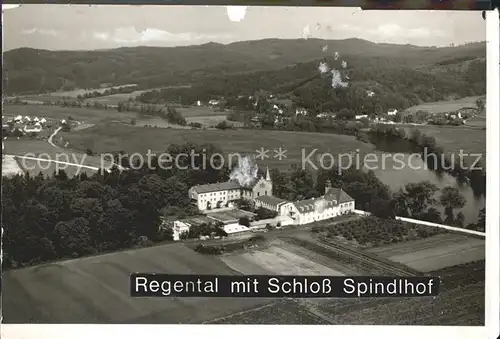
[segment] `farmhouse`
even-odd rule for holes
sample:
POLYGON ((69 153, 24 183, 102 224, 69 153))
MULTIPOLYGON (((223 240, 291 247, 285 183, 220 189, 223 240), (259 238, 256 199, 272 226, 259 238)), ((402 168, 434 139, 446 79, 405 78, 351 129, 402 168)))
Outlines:
POLYGON ((393 116, 397 114, 398 110, 394 109, 393 110, 389 110, 387 114, 390 116, 393 116))
POLYGON ((253 201, 256 197, 272 195, 272 191, 273 185, 270 177, 269 170, 267 170, 266 177, 255 178, 252 182, 244 186, 235 180, 230 180, 226 182, 201 185, 194 186, 189 189, 188 193, 192 203, 196 205, 200 211, 215 209, 232 206, 234 202, 242 198, 253 201))

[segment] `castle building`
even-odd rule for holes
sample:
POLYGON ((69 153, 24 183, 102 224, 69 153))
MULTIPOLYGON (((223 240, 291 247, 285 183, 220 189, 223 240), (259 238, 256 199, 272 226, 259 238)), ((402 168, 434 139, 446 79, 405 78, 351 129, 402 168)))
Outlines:
POLYGON ((274 211, 280 216, 292 219, 294 225, 302 225, 333 218, 354 211, 355 207, 355 200, 340 188, 333 188, 329 180, 326 182, 324 195, 320 197, 302 200, 293 202, 278 198, 272 195, 273 185, 268 168, 265 177, 256 178, 248 185, 243 186, 239 182, 232 180, 226 182, 193 186, 189 190, 189 194, 192 203, 196 205, 200 211, 204 211, 228 207, 234 207, 233 203, 242 198, 252 202, 256 208, 263 208, 274 211))
POLYGON ((327 181, 324 195, 318 198, 314 198, 292 202, 283 203, 279 205, 278 213, 283 216, 287 216, 293 219, 296 225, 301 225, 328 219, 352 212, 355 208, 355 200, 344 191, 338 188, 331 188, 331 181, 327 181))
POLYGON ((272 194, 273 186, 269 171, 267 168, 265 179, 264 177, 256 178, 250 183, 244 186, 234 179, 226 182, 200 185, 194 186, 190 188, 188 193, 192 203, 196 205, 200 211, 222 208, 231 206, 232 203, 242 198, 252 201, 261 196, 271 196, 272 194))

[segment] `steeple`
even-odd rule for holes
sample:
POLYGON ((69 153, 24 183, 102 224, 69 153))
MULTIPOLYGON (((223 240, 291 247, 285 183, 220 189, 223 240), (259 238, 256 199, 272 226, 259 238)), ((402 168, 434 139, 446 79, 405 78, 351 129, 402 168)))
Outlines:
POLYGON ((269 169, 270 168, 266 167, 266 181, 271 181, 271 179, 269 169))

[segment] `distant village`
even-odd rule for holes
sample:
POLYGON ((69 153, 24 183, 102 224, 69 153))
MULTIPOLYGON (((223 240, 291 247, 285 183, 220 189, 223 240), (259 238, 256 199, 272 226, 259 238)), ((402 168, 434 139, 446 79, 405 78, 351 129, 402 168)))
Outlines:
MULTIPOLYGON (((313 114, 312 111, 302 107, 296 107, 295 103, 290 99, 279 99, 275 96, 271 94, 265 100, 272 105, 270 111, 274 119, 274 126, 278 127, 286 122, 294 116, 306 116, 324 120, 333 119, 356 121, 362 123, 399 124, 397 123, 420 125, 453 125, 457 126, 465 124, 467 120, 479 113, 478 107, 467 107, 461 108, 455 111, 438 113, 432 113, 422 110, 411 113, 406 111, 400 111, 397 109, 391 109, 384 113, 376 114, 358 114, 350 110, 335 112, 327 111, 313 114)), ((217 108, 224 107, 225 103, 225 99, 212 99, 205 103, 199 100, 194 105, 199 107, 206 106, 217 108)), ((250 119, 252 127, 261 127, 263 120, 268 119, 269 114, 257 113, 250 119)), ((253 101, 254 108, 257 109, 260 99, 254 96, 249 96, 248 99, 253 101)), ((244 96, 238 96, 239 100, 244 96)))
MULTIPOLYGON (((10 136, 19 137, 29 135, 37 135, 43 131, 48 129, 54 127, 54 123, 60 127, 69 126, 69 122, 65 119, 62 119, 58 121, 49 121, 44 117, 37 117, 23 116, 19 115, 7 120, 2 122, 2 131, 4 138, 10 136)), ((3 116, 2 120, 5 118, 3 116)))

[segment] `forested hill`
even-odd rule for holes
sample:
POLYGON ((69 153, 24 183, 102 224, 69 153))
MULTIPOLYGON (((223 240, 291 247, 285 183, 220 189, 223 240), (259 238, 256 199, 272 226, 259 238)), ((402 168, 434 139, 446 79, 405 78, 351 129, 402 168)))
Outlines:
POLYGON ((473 43, 456 47, 437 48, 406 45, 378 44, 358 39, 334 40, 306 39, 287 40, 275 39, 239 42, 226 45, 211 43, 195 46, 162 48, 154 47, 139 47, 89 51, 53 51, 24 48, 3 52, 4 82, 4 91, 9 95, 50 92, 75 88, 95 88, 104 83, 115 85, 138 84, 143 88, 148 88, 172 85, 184 85, 219 77, 224 77, 236 74, 248 75, 260 71, 280 70, 293 65, 300 68, 302 63, 306 63, 326 57, 330 57, 337 51, 345 60, 364 62, 368 60, 389 68, 397 67, 414 68, 432 65, 449 65, 486 57, 486 43, 473 43))

